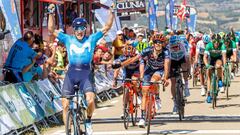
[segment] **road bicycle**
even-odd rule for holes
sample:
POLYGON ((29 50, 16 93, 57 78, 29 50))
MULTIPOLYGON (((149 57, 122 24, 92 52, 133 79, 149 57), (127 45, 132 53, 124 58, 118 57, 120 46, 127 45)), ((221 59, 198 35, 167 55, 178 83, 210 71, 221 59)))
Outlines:
POLYGON ((177 111, 179 115, 179 119, 181 122, 183 118, 184 120, 184 116, 185 110, 184 111, 185 105, 185 100, 183 94, 185 87, 185 86, 182 80, 182 73, 187 72, 189 71, 181 71, 181 70, 180 66, 179 68, 173 69, 173 73, 170 77, 170 78, 174 78, 176 79, 175 90, 175 96, 174 98, 176 103, 177 111))
POLYGON ((137 118, 137 112, 139 107, 137 99, 138 93, 137 95, 137 90, 133 88, 133 81, 137 81, 139 80, 135 80, 126 78, 127 79, 117 79, 117 81, 121 81, 124 82, 123 85, 123 116, 122 118, 124 122, 124 128, 127 129, 128 129, 129 125, 130 118, 133 126, 137 125, 136 124, 137 118))
POLYGON ((86 134, 86 128, 85 124, 86 120, 86 114, 85 114, 87 107, 87 103, 85 97, 85 96, 80 90, 78 85, 74 85, 74 91, 76 91, 75 95, 69 95, 54 97, 52 97, 52 101, 56 99, 63 98, 65 98, 69 100, 69 105, 66 117, 65 129, 66 135, 79 135, 86 134))
POLYGON ((142 82, 145 83, 150 83, 149 89, 147 94, 146 101, 146 107, 145 120, 147 124, 147 135, 150 133, 151 120, 154 119, 154 118, 156 114, 155 99, 156 91, 155 87, 157 87, 154 85, 158 85, 163 83, 161 82, 142 82))

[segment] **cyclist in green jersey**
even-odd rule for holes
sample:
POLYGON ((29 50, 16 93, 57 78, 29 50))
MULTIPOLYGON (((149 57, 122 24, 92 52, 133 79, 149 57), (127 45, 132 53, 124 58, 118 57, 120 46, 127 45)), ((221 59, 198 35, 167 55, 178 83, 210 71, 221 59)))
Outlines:
MULTIPOLYGON (((206 66, 208 70, 207 71, 207 75, 208 79, 207 80, 208 92, 210 92, 211 84, 211 75, 212 71, 208 69, 212 66, 218 68, 217 72, 219 79, 218 85, 220 90, 220 91, 224 91, 223 84, 221 78, 223 78, 223 72, 222 68, 221 68, 224 63, 224 67, 226 63, 226 48, 223 42, 221 42, 221 38, 219 34, 214 34, 212 37, 212 42, 208 43, 205 49, 204 56, 204 63, 206 66), (207 59, 210 58, 210 61, 207 59)), ((211 97, 208 93, 207 102, 210 103, 212 102, 212 98, 211 97)))
MULTIPOLYGON (((236 43, 232 40, 231 39, 229 36, 225 36, 224 39, 224 43, 226 47, 226 49, 227 53, 226 51, 227 59, 228 59, 232 62, 236 62, 237 60, 237 47, 236 43)), ((235 70, 233 64, 232 66, 231 70, 232 68, 231 74, 233 78, 234 74, 234 72, 233 74, 234 70, 235 70)))

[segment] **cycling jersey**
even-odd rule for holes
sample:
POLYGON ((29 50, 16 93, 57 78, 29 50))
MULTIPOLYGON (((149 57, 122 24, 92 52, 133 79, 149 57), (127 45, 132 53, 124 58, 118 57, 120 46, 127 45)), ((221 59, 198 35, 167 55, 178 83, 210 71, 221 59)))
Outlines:
POLYGON ((227 55, 228 57, 232 57, 230 56, 234 53, 233 52, 237 51, 236 43, 235 42, 231 40, 231 41, 228 47, 227 46, 226 44, 227 55))
MULTIPOLYGON (((132 63, 125 67, 125 68, 130 69, 135 69, 139 67, 139 61, 135 61, 137 62, 132 63)), ((116 58, 115 62, 123 62, 130 58, 131 57, 129 57, 122 55, 117 59, 116 58)))
POLYGON ((201 40, 197 43, 196 52, 197 52, 202 55, 204 55, 205 47, 205 43, 201 40))
POLYGON ((211 42, 207 44, 205 50, 205 52, 203 52, 211 57, 215 57, 214 58, 222 56, 222 53, 226 53, 226 48, 224 44, 225 43, 220 42, 218 46, 218 48, 214 48, 214 44, 211 42))
POLYGON ((29 64, 34 57, 36 57, 37 53, 29 46, 29 44, 21 39, 18 39, 11 48, 6 61, 5 66, 6 68, 11 69, 16 71, 21 72, 24 67, 25 66, 29 64))
POLYGON ((140 61, 143 65, 146 60, 146 67, 148 67, 153 70, 163 70, 164 66, 164 61, 165 59, 169 59, 170 58, 169 55, 169 51, 167 49, 163 49, 162 52, 163 53, 160 53, 157 59, 154 58, 153 53, 154 50, 153 47, 149 47, 145 49, 140 53, 141 59, 140 61))
POLYGON ((185 47, 187 52, 191 51, 190 50, 190 45, 187 40, 185 35, 179 35, 179 38, 182 44, 184 44, 184 48, 185 47))
POLYGON ((60 32, 57 38, 59 39, 59 41, 63 43, 66 47, 68 55, 68 58, 70 66, 73 65, 79 65, 83 64, 90 65, 91 63, 94 51, 94 49, 98 40, 103 37, 103 33, 101 31, 91 35, 88 37, 84 37, 83 40, 79 41, 75 36, 71 36, 60 32))
POLYGON ((187 56, 187 52, 184 44, 180 43, 179 45, 179 49, 176 51, 171 50, 170 45, 167 46, 168 50, 170 50, 170 59, 173 60, 178 61, 182 59, 183 57, 187 56))

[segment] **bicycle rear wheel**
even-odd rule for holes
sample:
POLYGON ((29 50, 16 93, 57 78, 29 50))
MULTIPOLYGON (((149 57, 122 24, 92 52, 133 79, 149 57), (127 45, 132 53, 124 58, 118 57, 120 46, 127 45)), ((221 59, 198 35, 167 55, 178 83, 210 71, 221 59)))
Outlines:
POLYGON ((135 92, 133 95, 133 99, 131 100, 135 101, 131 103, 133 103, 133 113, 131 114, 132 124, 134 126, 136 126, 137 118, 138 104, 137 99, 137 95, 135 92))
POLYGON ((128 129, 130 116, 129 115, 129 99, 128 101, 129 97, 129 89, 128 88, 124 88, 123 101, 123 114, 124 128, 127 129, 128 129))
POLYGON ((176 85, 176 101, 179 117, 179 119, 181 122, 184 117, 184 106, 183 91, 183 84, 178 82, 176 85))

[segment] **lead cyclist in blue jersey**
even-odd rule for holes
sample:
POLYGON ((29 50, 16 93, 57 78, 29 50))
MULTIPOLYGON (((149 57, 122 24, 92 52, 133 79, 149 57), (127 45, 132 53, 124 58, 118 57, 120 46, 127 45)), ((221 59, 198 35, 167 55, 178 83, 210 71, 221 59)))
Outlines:
MULTIPOLYGON (((69 68, 66 74, 62 90, 62 95, 74 95, 75 91, 73 90, 73 86, 77 84, 79 85, 81 90, 85 93, 88 106, 87 110, 86 133, 87 135, 91 135, 93 131, 92 130, 91 118, 95 107, 94 99, 95 97, 92 78, 91 65, 93 54, 97 41, 102 38, 104 34, 108 32, 112 26, 114 18, 114 13, 112 8, 109 8, 110 12, 109 19, 101 31, 91 34, 88 38, 85 34, 87 26, 87 21, 83 18, 77 18, 73 21, 72 26, 74 30, 74 35, 69 35, 62 32, 58 30, 54 30, 54 15, 52 14, 49 15, 49 22, 48 27, 50 32, 52 32, 52 35, 58 38, 60 42, 61 42, 66 46, 69 62, 69 68)), ((66 115, 69 104, 69 100, 65 99, 62 101, 63 107, 63 119, 66 123, 66 115)), ((55 7, 53 6, 48 8, 50 9, 55 7)))

